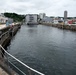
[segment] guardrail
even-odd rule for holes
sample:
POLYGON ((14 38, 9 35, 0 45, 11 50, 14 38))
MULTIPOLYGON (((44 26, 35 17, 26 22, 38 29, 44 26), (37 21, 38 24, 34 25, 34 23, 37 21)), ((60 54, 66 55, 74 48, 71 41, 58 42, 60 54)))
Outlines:
POLYGON ((0 44, 3 42, 5 42, 3 41, 9 37, 9 31, 8 31, 4 33, 0 36, 0 44))
POLYGON ((46 75, 30 67, 15 57, 9 53, 0 45, 0 47, 6 54, 7 55, 14 59, 15 60, 26 68, 24 73, 22 70, 21 70, 8 60, 8 64, 9 63, 21 73, 21 75, 44 75, 46 75), (27 74, 26 73, 27 70, 27 74))

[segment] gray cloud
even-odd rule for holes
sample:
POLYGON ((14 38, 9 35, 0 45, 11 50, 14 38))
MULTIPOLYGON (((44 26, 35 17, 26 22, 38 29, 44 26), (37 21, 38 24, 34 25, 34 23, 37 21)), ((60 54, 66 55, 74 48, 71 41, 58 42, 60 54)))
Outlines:
POLYGON ((18 2, 26 2, 31 0, 13 0, 11 1, 18 2))
POLYGON ((42 13, 46 13, 49 17, 50 15, 57 16, 63 16, 64 10, 67 10, 68 11, 68 15, 71 16, 76 16, 75 12, 76 13, 75 7, 76 5, 76 0, 51 0, 45 1, 47 0, 43 1, 45 0, 9 0, 5 1, 7 0, 4 0, 0 1, 0 6, 1 4, 0 9, 1 10, 0 13, 7 11, 10 12, 15 12, 21 14, 25 14, 29 13, 27 14, 32 13, 36 13, 34 14, 42 13))

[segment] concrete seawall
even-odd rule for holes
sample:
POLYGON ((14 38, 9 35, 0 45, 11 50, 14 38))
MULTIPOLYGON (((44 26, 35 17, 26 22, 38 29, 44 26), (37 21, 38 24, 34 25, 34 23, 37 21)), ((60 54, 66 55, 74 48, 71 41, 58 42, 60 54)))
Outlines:
POLYGON ((8 40, 13 36, 11 35, 15 35, 20 26, 20 24, 15 24, 17 25, 10 26, 0 29, 0 36, 1 34, 0 39, 0 43, 3 47, 7 44, 8 40))
POLYGON ((50 26, 55 27, 62 29, 70 30, 75 31, 76 31, 76 25, 67 25, 55 24, 45 23, 41 23, 41 24, 50 26))
MULTIPOLYGON (((10 40, 11 42, 11 39, 16 33, 21 26, 20 23, 16 23, 18 24, 15 24, 11 26, 5 27, 0 29, 0 46, 1 44, 4 48, 8 43, 10 40)), ((6 74, 5 75, 9 74, 7 75, 16 75, 14 74, 18 75, 10 68, 9 67, 6 63, 6 61, 4 57, 4 52, 0 47, 0 69, 1 67, 4 71, 4 72, 8 73, 6 74)))

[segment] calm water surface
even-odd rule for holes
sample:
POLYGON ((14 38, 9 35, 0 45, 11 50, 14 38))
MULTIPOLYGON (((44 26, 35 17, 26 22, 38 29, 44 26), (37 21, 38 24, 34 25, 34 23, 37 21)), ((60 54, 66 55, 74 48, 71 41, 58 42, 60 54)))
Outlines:
MULTIPOLYGON (((46 75, 76 75, 76 32, 74 32, 67 30, 63 30, 56 28, 52 28, 54 27, 40 25, 36 26, 32 26, 31 28, 31 26, 23 25, 21 28, 12 40, 10 44, 7 49, 8 49, 9 52, 17 58, 19 59, 31 67, 45 74, 46 75)), ((10 59, 13 63, 19 67, 19 68, 24 70, 25 69, 18 64, 12 59, 10 59)))

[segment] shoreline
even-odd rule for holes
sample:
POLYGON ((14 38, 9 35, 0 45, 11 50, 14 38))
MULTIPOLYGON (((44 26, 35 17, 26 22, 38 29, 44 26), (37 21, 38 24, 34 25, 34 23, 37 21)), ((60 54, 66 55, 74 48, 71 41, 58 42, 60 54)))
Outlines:
POLYGON ((46 23, 42 23, 40 24, 45 25, 55 27, 60 29, 64 29, 69 30, 76 31, 76 25, 66 25, 56 24, 46 23))
MULTIPOLYGON (((11 37, 12 37, 16 34, 21 25, 20 23, 11 24, 14 26, 12 26, 12 30, 10 32, 11 26, 12 25, 7 26, 3 26, 1 27, 0 25, 0 33, 1 31, 0 38, 0 46, 1 44, 4 48, 8 43, 10 40, 11 42, 11 37), (13 33, 13 36, 12 35, 13 33)), ((0 47, 0 73, 4 73, 1 75, 5 75, 3 74, 8 75, 15 75, 17 73, 13 70, 11 69, 13 68, 9 68, 9 65, 4 61, 6 61, 4 57, 4 52, 0 47)))

